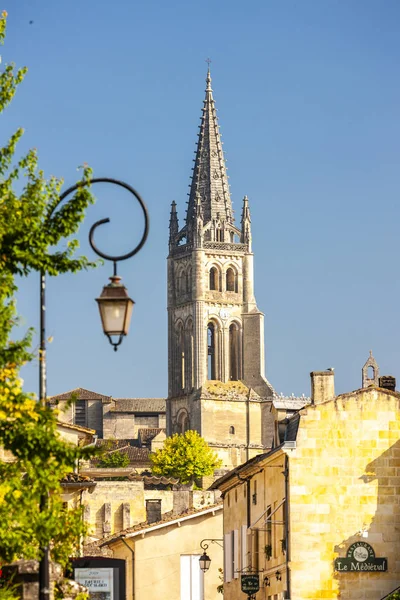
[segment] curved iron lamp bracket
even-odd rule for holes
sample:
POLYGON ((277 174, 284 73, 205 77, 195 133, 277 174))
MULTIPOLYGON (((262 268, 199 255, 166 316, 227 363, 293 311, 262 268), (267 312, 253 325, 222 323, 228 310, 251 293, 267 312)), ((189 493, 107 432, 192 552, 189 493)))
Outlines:
POLYGON ((208 538, 204 539, 200 542, 200 546, 204 551, 207 550, 210 544, 208 544, 205 542, 216 543, 221 547, 223 547, 223 539, 206 539, 208 538))
POLYGON ((102 219, 93 224, 89 233, 89 242, 94 252, 99 256, 114 263, 114 275, 116 275, 116 263, 130 258, 140 251, 147 239, 149 231, 149 218, 146 206, 143 200, 137 191, 131 186, 126 183, 116 179, 110 178, 94 178, 86 182, 80 182, 70 187, 61 194, 57 205, 63 201, 68 195, 81 187, 97 183, 109 183, 117 185, 129 191, 136 199, 138 201, 143 212, 144 220, 144 229, 141 240, 135 248, 126 254, 115 256, 109 255, 98 249, 94 242, 94 232, 100 225, 111 222, 109 218, 102 219))
MULTIPOLYGON (((143 213, 144 219, 144 228, 142 236, 139 243, 129 252, 122 255, 113 256, 99 250, 94 241, 94 232, 100 225, 111 222, 109 218, 102 219, 94 223, 91 227, 89 233, 89 242, 94 252, 103 259, 113 262, 113 277, 117 276, 117 262, 125 260, 132 257, 141 250, 147 239, 149 231, 149 218, 147 208, 143 200, 137 191, 133 187, 122 181, 111 178, 95 178, 79 182, 68 188, 61 194, 57 203, 53 208, 50 215, 56 210, 59 205, 68 195, 82 187, 97 183, 108 183, 116 185, 125 189, 132 194, 139 203, 143 213)), ((118 342, 114 342, 110 335, 106 334, 115 351, 122 341, 124 334, 120 334, 118 342)))

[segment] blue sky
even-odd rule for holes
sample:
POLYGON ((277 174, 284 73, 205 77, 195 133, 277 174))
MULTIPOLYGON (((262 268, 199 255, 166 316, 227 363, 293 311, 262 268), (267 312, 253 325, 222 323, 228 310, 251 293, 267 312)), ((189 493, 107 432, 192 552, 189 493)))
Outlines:
MULTIPOLYGON (((337 392, 359 388, 362 366, 371 348, 384 374, 400 375, 399 251, 398 247, 400 128, 400 5, 397 1, 321 0, 182 1, 78 0, 4 0, 10 27, 2 58, 30 68, 13 104, 2 117, 1 144, 20 125, 27 130, 19 149, 38 148, 41 167, 49 174, 63 176, 68 186, 78 178, 77 166, 87 161, 96 175, 119 178, 133 185, 147 202, 151 218, 149 241, 137 257, 119 265, 121 275, 136 303, 130 334, 116 354, 102 334, 95 300, 111 272, 111 265, 77 275, 48 279, 48 335, 55 337, 48 349, 48 388, 51 395, 81 386, 115 396, 166 396, 167 390, 166 265, 170 202, 176 199, 182 223, 205 85, 206 59, 210 55, 213 86, 229 171, 232 199, 239 218, 242 195, 249 195, 253 224, 257 302, 265 315, 267 376, 279 393, 309 394, 309 371, 335 367, 337 392)), ((127 196, 106 186, 97 186, 98 204, 90 209, 79 235, 83 254, 94 257, 86 239, 92 222, 108 216, 113 220, 97 237, 98 245, 110 252, 127 252, 137 241, 142 225, 140 213, 127 196)), ((38 277, 33 275, 21 283, 18 306, 26 325, 38 326, 38 277)), ((37 362, 22 371, 28 389, 37 391, 37 362)))

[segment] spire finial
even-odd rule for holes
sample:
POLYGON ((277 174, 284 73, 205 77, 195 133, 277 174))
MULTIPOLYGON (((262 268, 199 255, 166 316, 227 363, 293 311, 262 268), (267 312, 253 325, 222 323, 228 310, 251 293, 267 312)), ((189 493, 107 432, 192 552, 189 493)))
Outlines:
POLYGON ((206 91, 212 91, 211 84, 210 66, 211 62, 212 62, 210 58, 207 58, 205 62, 207 62, 208 66, 207 75, 206 81, 207 85, 206 91))

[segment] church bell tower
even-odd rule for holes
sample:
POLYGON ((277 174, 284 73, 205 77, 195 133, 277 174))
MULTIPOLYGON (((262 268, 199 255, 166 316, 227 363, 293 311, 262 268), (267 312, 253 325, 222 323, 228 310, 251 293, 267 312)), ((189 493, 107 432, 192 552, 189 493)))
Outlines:
MULTIPOLYGON (((195 428, 212 445, 225 444, 231 430, 236 431, 234 421, 243 424, 247 432, 231 443, 239 447, 251 444, 249 429, 240 415, 229 414, 232 408, 240 412, 239 402, 270 402, 274 390, 264 377, 264 315, 258 310, 254 295, 252 240, 249 202, 246 195, 243 199, 240 226, 235 223, 222 145, 211 84, 211 77, 208 69, 205 94, 187 210, 183 225, 179 227, 176 202, 172 202, 169 230, 168 285, 168 365, 169 387, 167 404, 168 434, 195 428), (217 406, 227 419, 225 429, 218 433, 210 421, 211 414, 216 416, 216 407, 208 404, 212 401, 225 404, 217 406), (236 403, 228 403, 235 397, 236 403)), ((264 446, 261 433, 252 432, 258 446, 264 446)))

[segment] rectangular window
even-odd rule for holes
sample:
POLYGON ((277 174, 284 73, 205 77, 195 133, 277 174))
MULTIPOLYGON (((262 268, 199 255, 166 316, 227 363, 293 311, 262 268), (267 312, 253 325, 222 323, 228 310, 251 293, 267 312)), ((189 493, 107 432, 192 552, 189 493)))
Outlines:
POLYGON ((253 529, 252 532, 252 561, 251 563, 252 569, 258 571, 259 567, 259 530, 257 529, 253 529))
POLYGON ((204 600, 204 574, 201 570, 199 560, 201 555, 181 555, 180 560, 180 600, 204 600))
POLYGON ((253 496, 252 500, 254 505, 258 504, 257 503, 257 482, 255 479, 254 483, 253 492, 253 496))
POLYGON ((272 532, 271 511, 271 506, 267 506, 266 519, 266 545, 270 547, 272 553, 272 532))
POLYGON ((75 417, 74 422, 76 425, 85 427, 87 423, 87 402, 84 400, 77 400, 75 403, 75 417))
POLYGON ((155 499, 146 500, 146 519, 148 523, 153 523, 161 520, 161 500, 155 499))

